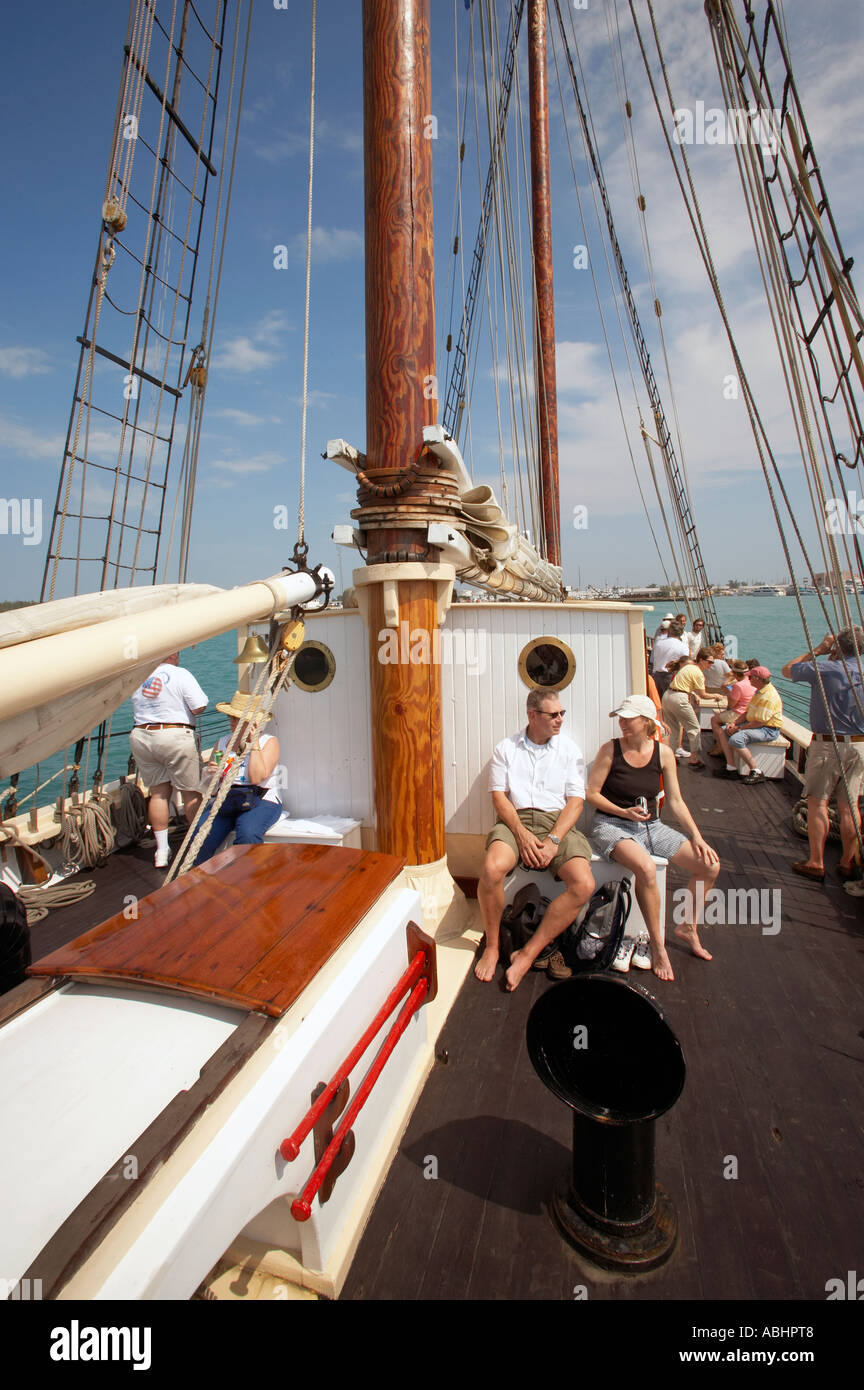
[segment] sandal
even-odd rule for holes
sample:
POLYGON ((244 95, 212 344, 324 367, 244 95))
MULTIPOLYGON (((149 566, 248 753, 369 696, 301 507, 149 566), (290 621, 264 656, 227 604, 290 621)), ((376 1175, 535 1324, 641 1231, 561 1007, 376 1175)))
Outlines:
POLYGON ((693 770, 701 770, 705 768, 705 763, 699 760, 694 761, 689 761, 687 765, 693 770))

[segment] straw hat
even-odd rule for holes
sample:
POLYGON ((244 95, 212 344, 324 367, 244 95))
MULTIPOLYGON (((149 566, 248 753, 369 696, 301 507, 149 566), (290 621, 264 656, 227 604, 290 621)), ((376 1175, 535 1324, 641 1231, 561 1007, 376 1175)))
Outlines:
POLYGON ((236 691, 230 703, 217 703, 216 708, 219 712, 242 720, 248 717, 266 721, 273 717, 271 713, 263 715, 254 708, 252 695, 246 692, 236 691))

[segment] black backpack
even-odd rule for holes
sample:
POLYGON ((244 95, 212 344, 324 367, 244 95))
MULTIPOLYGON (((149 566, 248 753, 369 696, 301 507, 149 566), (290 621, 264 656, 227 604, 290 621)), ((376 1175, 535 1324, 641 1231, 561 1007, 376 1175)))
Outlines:
MULTIPOLYGON (((605 970, 611 965, 622 939, 631 908, 630 879, 612 881, 597 889, 574 921, 563 934, 545 948, 544 955, 560 950, 566 962, 576 973, 605 970)), ((549 905, 549 899, 541 896, 536 885, 531 884, 519 891, 512 905, 505 908, 501 923, 502 946, 509 956, 511 950, 521 948, 534 932, 549 905)))
POLYGON ((568 966, 576 973, 605 970, 610 966, 619 948, 632 905, 630 879, 624 878, 608 882, 595 890, 585 909, 559 940, 559 947, 568 966))

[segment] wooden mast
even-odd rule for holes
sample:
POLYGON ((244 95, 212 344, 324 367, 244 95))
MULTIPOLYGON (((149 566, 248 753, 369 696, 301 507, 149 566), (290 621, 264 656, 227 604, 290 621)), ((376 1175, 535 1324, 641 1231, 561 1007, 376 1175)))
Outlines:
POLYGON ((561 563, 557 412, 549 147, 548 96, 546 54, 547 0, 528 0, 529 79, 533 249, 535 284, 536 345, 535 364, 541 491, 547 560, 558 567, 561 563))
POLYGON ((369 630, 378 848, 416 865, 435 863, 445 857, 439 617, 452 589, 428 545, 425 525, 419 526, 416 468, 423 442, 422 429, 436 419, 429 0, 363 0, 366 289, 367 460, 355 515, 366 535, 368 567, 354 575, 369 630))

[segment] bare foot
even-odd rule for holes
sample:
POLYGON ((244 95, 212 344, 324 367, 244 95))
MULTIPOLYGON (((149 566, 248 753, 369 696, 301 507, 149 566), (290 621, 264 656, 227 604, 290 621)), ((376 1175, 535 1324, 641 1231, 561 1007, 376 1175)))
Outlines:
POLYGON ((691 926, 682 925, 675 928, 675 935, 677 936, 689 946, 693 954, 699 958, 709 961, 713 959, 712 955, 701 945, 696 928, 691 926))
POLYGON ((529 970, 532 962, 526 956, 524 950, 520 950, 512 953, 510 965, 505 975, 506 987, 509 992, 515 990, 523 977, 529 970))
POLYGON ((651 949, 653 973, 661 980, 666 981, 674 981, 674 975, 668 955, 664 947, 656 948, 653 944, 651 949))
POLYGON ((493 980, 496 972, 499 956, 497 947, 487 947, 475 967, 475 977, 482 982, 489 982, 493 980))

